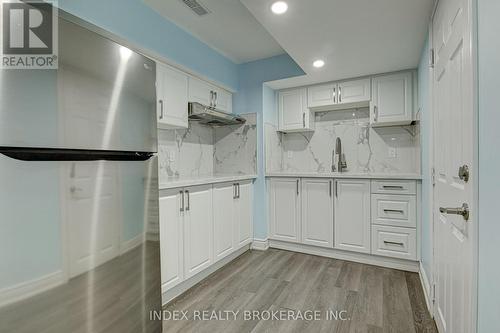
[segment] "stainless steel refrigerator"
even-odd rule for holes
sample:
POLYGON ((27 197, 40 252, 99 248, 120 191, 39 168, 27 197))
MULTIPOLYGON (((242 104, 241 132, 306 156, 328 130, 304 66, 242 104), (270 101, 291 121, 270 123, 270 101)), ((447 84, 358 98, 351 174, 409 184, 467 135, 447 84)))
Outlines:
POLYGON ((59 68, 55 70, 0 70, 0 332, 161 332, 161 321, 150 320, 151 312, 161 310, 161 303, 156 152, 157 148, 155 105, 155 62, 99 34, 92 26, 66 17, 59 17, 59 68))

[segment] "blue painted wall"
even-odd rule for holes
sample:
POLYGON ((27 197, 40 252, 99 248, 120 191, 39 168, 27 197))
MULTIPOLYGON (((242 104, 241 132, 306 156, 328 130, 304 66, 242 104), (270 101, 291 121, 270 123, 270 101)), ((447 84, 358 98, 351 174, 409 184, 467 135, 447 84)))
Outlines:
POLYGON ((263 239, 267 238, 268 225, 267 218, 267 205, 265 183, 264 138, 263 128, 264 118, 272 117, 274 111, 273 100, 274 91, 268 87, 263 85, 265 81, 271 81, 305 74, 296 63, 287 55, 282 55, 239 65, 239 91, 234 97, 233 104, 233 111, 240 114, 257 112, 257 118, 258 139, 257 148, 257 157, 258 177, 255 183, 254 190, 254 238, 263 239))
POLYGON ((500 121, 500 111, 498 95, 498 90, 500 86, 500 39, 498 35, 500 24, 498 17, 500 13, 500 0, 478 0, 478 78, 479 100, 479 205, 478 209, 479 219, 479 253, 478 298, 478 321, 479 333, 500 332, 500 284, 500 266, 498 256, 500 252, 500 219, 498 213, 500 174, 500 150, 498 144, 500 140, 500 132, 498 128, 500 121))
POLYGON ((176 25, 166 19, 150 7, 140 0, 59 0, 58 5, 61 9, 115 34, 142 48, 151 50, 210 79, 214 80, 234 90, 238 89, 238 66, 230 60, 176 25))
POLYGON ((423 49, 418 69, 418 106, 420 111, 421 151, 422 186, 422 190, 421 239, 421 259, 428 281, 432 283, 432 241, 431 237, 432 225, 430 214, 431 207, 429 203, 432 191, 432 184, 430 168, 431 167, 429 155, 431 150, 430 143, 430 137, 432 129, 431 118, 430 84, 429 51, 429 40, 427 40, 423 49))

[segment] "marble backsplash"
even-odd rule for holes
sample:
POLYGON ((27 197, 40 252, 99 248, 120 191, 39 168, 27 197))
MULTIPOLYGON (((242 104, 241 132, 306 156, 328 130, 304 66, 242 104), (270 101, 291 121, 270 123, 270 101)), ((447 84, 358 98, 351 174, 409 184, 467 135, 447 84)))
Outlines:
POLYGON ((369 126, 369 108, 360 108, 351 110, 323 112, 317 112, 315 116, 315 131, 298 133, 276 133, 276 127, 270 124, 265 124, 266 146, 266 172, 330 172, 332 163, 332 152, 335 147, 336 138, 340 137, 342 141, 342 148, 347 160, 347 171, 356 172, 379 173, 420 173, 420 144, 418 126, 400 126, 373 128, 369 126))
POLYGON ((214 128, 190 121, 188 129, 158 130, 159 179, 160 183, 170 178, 202 176, 220 173, 243 174, 255 174, 257 165, 256 160, 257 133, 256 124, 256 114, 244 114, 247 121, 244 125, 227 126, 214 128))

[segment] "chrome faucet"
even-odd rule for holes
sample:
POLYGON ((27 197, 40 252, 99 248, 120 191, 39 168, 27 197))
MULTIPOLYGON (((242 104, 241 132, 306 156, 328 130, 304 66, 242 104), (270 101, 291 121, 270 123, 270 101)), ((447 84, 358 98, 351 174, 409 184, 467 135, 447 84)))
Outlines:
POLYGON ((337 137, 336 142, 336 152, 338 160, 338 164, 337 168, 338 172, 343 172, 343 170, 347 168, 347 164, 346 160, 345 155, 346 154, 342 153, 342 146, 340 137, 337 137))

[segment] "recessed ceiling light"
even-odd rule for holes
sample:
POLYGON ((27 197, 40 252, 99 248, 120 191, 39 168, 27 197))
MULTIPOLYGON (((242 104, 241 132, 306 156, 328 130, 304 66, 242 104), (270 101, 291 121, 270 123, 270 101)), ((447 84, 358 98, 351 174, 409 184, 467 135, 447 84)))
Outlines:
POLYGON ((319 59, 315 61, 314 60, 313 65, 314 67, 319 68, 323 67, 325 64, 325 62, 323 60, 319 59))
POLYGON ((276 1, 278 2, 274 2, 271 7, 272 12, 279 15, 284 13, 287 11, 288 7, 287 3, 283 1, 276 1))

